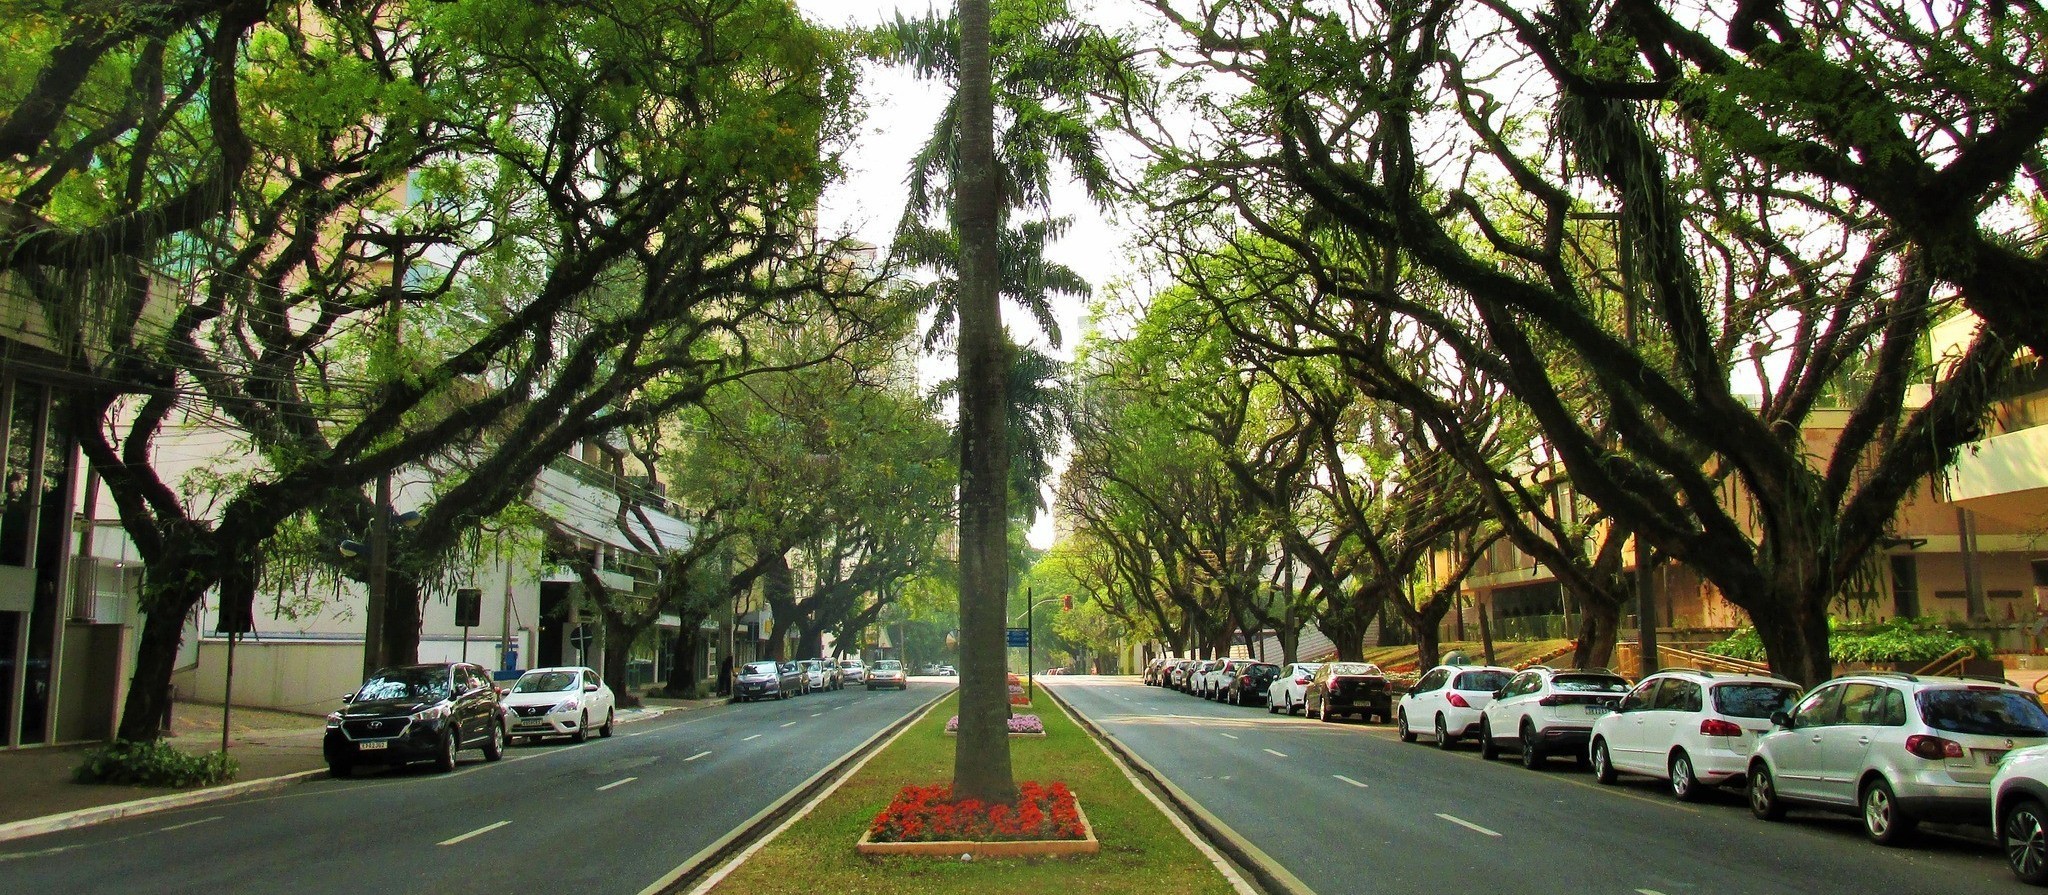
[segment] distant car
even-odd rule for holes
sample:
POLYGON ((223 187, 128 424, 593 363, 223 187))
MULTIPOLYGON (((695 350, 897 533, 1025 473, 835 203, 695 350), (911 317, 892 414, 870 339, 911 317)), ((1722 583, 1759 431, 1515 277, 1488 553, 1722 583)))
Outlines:
POLYGON ((866 676, 865 687, 870 691, 877 689, 891 687, 901 690, 907 690, 907 680, 900 661, 886 659, 876 661, 866 676))
POLYGON ((1990 784, 1993 838, 2002 846, 2010 869, 2017 878, 2032 885, 2048 885, 2048 745, 2011 750, 2002 760, 1990 784))
POLYGON ((1791 712, 1773 717, 1774 729, 1760 738, 1748 767, 1748 796, 1753 815, 1775 821, 1793 804, 1861 815, 1867 838, 1884 846, 1904 843, 1922 820, 1981 823, 1995 773, 2012 750, 2048 744, 2048 718, 2032 692, 2010 685, 1947 677, 1925 677, 1896 673, 1861 673, 1834 678, 1810 691, 1791 712))
POLYGON ((1234 682, 1243 669, 1256 662, 1255 660, 1244 658, 1225 658, 1201 678, 1201 686, 1198 695, 1210 700, 1223 701, 1226 697, 1227 687, 1234 682))
POLYGON ((1262 662, 1251 662, 1237 669, 1235 678, 1225 683, 1225 702, 1236 705, 1256 705, 1265 702, 1268 688, 1281 671, 1279 665, 1262 662))
POLYGON ((1185 693, 1198 696, 1203 695, 1209 675, 1222 664, 1223 660, 1218 659, 1200 660, 1184 676, 1180 689, 1185 693))
POLYGON ((1504 687, 1514 675, 1513 669, 1499 666, 1440 665, 1424 673, 1407 693, 1403 694, 1396 708, 1396 723, 1402 742, 1416 741, 1418 725, 1427 731, 1438 748, 1448 749, 1474 730, 1494 692, 1504 687))
POLYGON ((1164 687, 1185 692, 1187 687, 1187 677, 1192 673, 1203 663, 1199 660, 1189 659, 1182 659, 1170 664, 1165 672, 1164 687))
POLYGON ((594 719, 602 719, 597 729, 601 736, 610 737, 614 730, 616 702, 614 694, 594 670, 584 667, 534 668, 522 674, 504 697, 512 738, 526 736, 529 742, 538 742, 543 736, 567 736, 577 742, 586 741, 594 719))
POLYGON ((940 665, 937 674, 941 676, 957 676, 957 669, 951 665, 940 665))
POLYGON ((1176 657, 1158 657, 1149 662, 1144 672, 1144 683, 1149 686, 1165 686, 1167 671, 1172 664, 1180 660, 1176 657))
POLYGON ((1770 716, 1791 709, 1801 699, 1800 687, 1772 677, 1691 670, 1668 670, 1643 679, 1621 702, 1617 710, 1594 720, 1589 758, 1597 782, 1613 783, 1621 772, 1668 780, 1673 796, 1683 801, 1694 801, 1709 787, 1742 780, 1758 738, 1770 730, 1770 716))
POLYGON ((505 741, 505 718, 489 674, 479 666, 463 663, 436 663, 385 668, 372 675, 357 692, 344 696, 345 707, 328 715, 322 751, 332 776, 347 777, 360 765, 395 765, 432 760, 442 772, 455 770, 459 750, 480 747, 487 761, 501 760, 505 741))
POLYGON ((930 663, 920 669, 919 674, 925 676, 938 676, 941 672, 941 666, 936 663, 930 663))
POLYGON ((1266 702, 1270 713, 1284 712, 1291 715, 1305 704, 1306 688, 1319 668, 1321 663, 1298 663, 1285 665, 1269 686, 1266 702))
POLYGON ((840 688, 840 679, 836 664, 830 664, 820 659, 804 659, 796 663, 804 672, 806 689, 814 691, 835 690, 840 688))
POLYGON ((768 660, 746 663, 735 678, 734 694, 737 701, 748 702, 763 699, 785 699, 800 692, 803 687, 802 674, 792 665, 781 664, 768 660))
POLYGON ((1566 754, 1587 762, 1593 722, 1615 709, 1630 688, 1628 681, 1607 669, 1561 670, 1537 665, 1517 673, 1483 710, 1479 735, 1481 757, 1491 759, 1499 754, 1503 745, 1519 750, 1525 768, 1539 769, 1550 754, 1566 754))
POLYGON ((1330 662, 1319 668, 1304 691, 1305 712, 1325 722, 1331 722, 1345 715, 1356 715, 1363 720, 1388 720, 1392 717, 1391 696, 1384 673, 1376 664, 1365 662, 1330 662))
POLYGON ((842 659, 838 664, 844 683, 859 684, 865 683, 866 678, 866 667, 859 659, 842 659))

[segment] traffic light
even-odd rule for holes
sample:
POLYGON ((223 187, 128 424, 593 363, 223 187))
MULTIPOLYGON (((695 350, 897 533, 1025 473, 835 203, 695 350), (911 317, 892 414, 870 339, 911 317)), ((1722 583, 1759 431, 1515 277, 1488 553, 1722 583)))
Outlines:
POLYGON ((1062 598, 1063 602, 1063 611, 1071 611, 1073 608, 1073 598, 1071 594, 1064 594, 1062 598))

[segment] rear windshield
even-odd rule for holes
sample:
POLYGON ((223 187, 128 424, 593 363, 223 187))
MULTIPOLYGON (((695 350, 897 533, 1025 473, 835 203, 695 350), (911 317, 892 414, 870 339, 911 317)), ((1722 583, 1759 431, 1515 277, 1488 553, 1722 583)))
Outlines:
POLYGON ((2001 736, 2048 736, 2048 715, 2034 699, 2020 692, 2000 689, 1923 689, 1916 698, 1923 720, 1931 727, 1956 733, 2001 736))
POLYGON ((1332 668, 1332 675, 1378 675, 1383 673, 1377 665, 1369 663, 1350 663, 1336 663, 1332 668))
POLYGON ((1797 687, 1759 683, 1732 683, 1714 686, 1711 691, 1716 711, 1725 716, 1759 719, 1767 719, 1776 712, 1790 712, 1802 693, 1797 687))
POLYGON ((1559 691, 1571 692, 1626 693, 1629 689, 1627 682, 1621 678, 1602 675, 1557 675, 1552 680, 1552 689, 1559 691))
POLYGON ((1458 675, 1453 684, 1454 689, 1468 691, 1495 691, 1503 688, 1511 677, 1509 673, 1501 671, 1485 670, 1463 672, 1458 675))

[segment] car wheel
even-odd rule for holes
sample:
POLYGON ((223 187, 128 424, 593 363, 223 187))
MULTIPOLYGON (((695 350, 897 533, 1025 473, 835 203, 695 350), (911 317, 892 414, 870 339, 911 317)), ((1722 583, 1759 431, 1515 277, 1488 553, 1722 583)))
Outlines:
POLYGON ((353 767, 350 763, 344 762, 330 762, 329 765, 330 776, 335 778, 344 779, 349 778, 353 772, 353 767))
POLYGON ((443 732, 435 762, 437 769, 445 773, 455 770, 457 763, 458 737, 455 731, 451 729, 443 732))
POLYGON ((1917 821, 1906 814, 1898 803, 1888 782, 1880 777, 1869 782, 1862 790, 1860 801, 1866 834, 1876 844, 1888 846, 1900 845, 1910 838, 1917 826, 1917 821))
POLYGON ((580 716, 578 727, 572 735, 572 741, 576 743, 581 743, 586 742, 588 738, 589 727, 588 714, 586 709, 580 716))
POLYGON ((494 721, 489 724, 489 733, 483 746, 483 754, 486 760, 493 762, 498 761, 503 757, 505 740, 504 730, 501 723, 494 721))
POLYGON ((1479 737, 1479 743, 1480 757, 1484 760, 1494 760, 1499 754, 1499 747, 1495 742, 1490 729, 1490 721, 1482 715, 1479 737))
POLYGON ((1397 714, 1396 720, 1397 732, 1399 740, 1404 743, 1410 743, 1415 742, 1416 736, 1409 726, 1405 710, 1397 714))
POLYGON ((1689 755, 1684 750, 1676 750, 1670 759, 1668 766, 1670 787, 1674 797, 1683 802, 1697 801, 1701 796, 1703 787, 1695 775, 1689 755))
POLYGON ((2040 802, 2029 798, 2017 798, 2003 809, 2000 825, 2000 838, 2009 866, 2016 878, 2031 885, 2048 885, 2048 828, 2048 815, 2040 802))
POLYGON ((1525 720, 1520 729, 1521 762, 1524 767, 1531 770, 1540 769, 1545 762, 1546 757, 1542 750, 1540 741, 1533 726, 1525 720))
POLYGON ((1594 742, 1591 752, 1591 761, 1593 774, 1595 781, 1606 786, 1616 783, 1618 777, 1612 765, 1608 746, 1602 738, 1594 742))
POLYGON ((1329 710, 1329 705, 1326 699, 1319 703, 1318 711, 1320 720, 1326 723, 1334 723, 1334 719, 1329 710))
POLYGON ((1267 706, 1269 714, 1278 714, 1279 710, 1278 705, 1269 698, 1267 706))
POLYGON ((1441 750, 1452 750, 1456 744, 1456 738, 1448 733, 1447 724, 1443 715, 1439 714, 1435 717, 1434 732, 1436 739, 1436 746, 1441 750))
POLYGON ((615 719, 615 710, 608 709, 605 722, 600 728, 599 732, 601 737, 608 738, 612 737, 614 733, 615 719))
POLYGON ((1775 782, 1769 769, 1762 761, 1752 763, 1748 777, 1747 791, 1749 805, 1753 815, 1761 820, 1774 821, 1782 819, 1785 809, 1775 790, 1775 782))

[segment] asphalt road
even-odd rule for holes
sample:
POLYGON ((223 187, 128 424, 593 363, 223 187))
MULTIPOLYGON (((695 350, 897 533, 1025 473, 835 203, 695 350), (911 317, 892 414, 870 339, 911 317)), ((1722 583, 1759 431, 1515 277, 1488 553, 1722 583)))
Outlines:
POLYGON ((1787 822, 1767 823, 1751 818, 1738 790, 1717 791, 1695 806, 1671 800, 1660 781, 1624 777, 1623 785, 1603 788, 1571 760, 1553 758, 1548 769, 1532 772, 1509 760, 1483 761, 1470 743, 1446 753, 1427 743, 1401 744, 1390 725, 1330 724, 1209 702, 1129 678, 1051 678, 1039 679, 1320 895, 1451 892, 1802 895, 1952 895, 2030 891, 2011 877, 1987 831, 1958 827, 1923 833, 1912 847, 1891 850, 1865 842, 1857 819, 1796 811, 1787 822))
POLYGON ((502 762, 486 763, 478 750, 464 751, 457 771, 442 775, 423 765, 338 780, 320 777, 277 794, 214 803, 6 843, 0 854, 0 891, 87 893, 407 893, 497 895, 526 892, 634 895, 952 683, 913 683, 907 692, 853 688, 774 702, 719 706, 618 727, 617 736, 576 745, 558 741, 512 747, 502 762))

